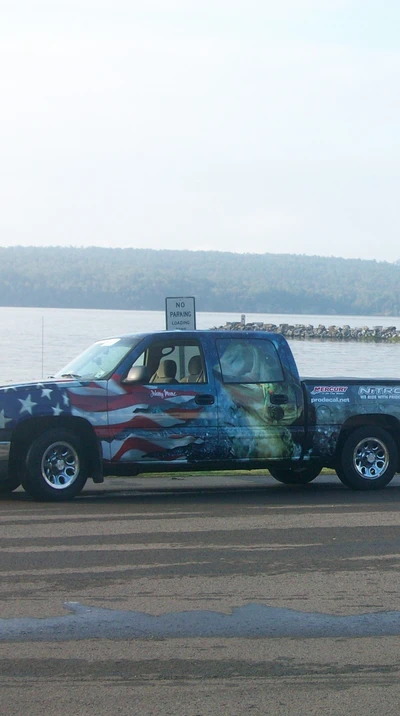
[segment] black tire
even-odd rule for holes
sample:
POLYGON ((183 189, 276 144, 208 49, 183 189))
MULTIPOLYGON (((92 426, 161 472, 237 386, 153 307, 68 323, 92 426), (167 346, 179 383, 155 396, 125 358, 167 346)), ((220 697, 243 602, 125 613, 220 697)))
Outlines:
POLYGON ((309 483, 319 475, 322 469, 321 465, 308 464, 297 467, 291 468, 274 467, 268 468, 271 475, 278 481, 285 484, 302 485, 309 483))
POLYGON ((343 469, 338 466, 336 466, 335 469, 335 471, 339 479, 342 483, 344 485, 347 487, 350 487, 350 485, 344 473, 343 469))
POLYGON ((73 498, 81 492, 87 480, 87 472, 85 455, 79 437, 71 431, 64 429, 50 429, 33 440, 26 454, 25 469, 22 484, 27 493, 37 500, 50 501, 65 501, 73 498))
POLYGON ((10 476, 0 482, 0 496, 3 495, 9 494, 18 488, 21 484, 21 478, 18 476, 10 476))
POLYGON ((364 426, 351 433, 344 444, 338 462, 336 471, 340 480, 348 487, 354 490, 376 490, 384 488, 393 478, 397 471, 399 455, 397 445, 389 432, 377 426, 364 426))

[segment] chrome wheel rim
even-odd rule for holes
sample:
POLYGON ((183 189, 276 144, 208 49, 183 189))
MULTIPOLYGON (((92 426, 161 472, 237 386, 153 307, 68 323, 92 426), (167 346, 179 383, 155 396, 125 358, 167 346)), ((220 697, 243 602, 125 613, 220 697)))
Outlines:
POLYGON ((353 458, 353 466, 358 475, 364 479, 371 480, 377 480, 384 474, 388 467, 389 463, 389 453, 385 444, 376 438, 366 438, 359 442, 354 451, 353 458))
POLYGON ((41 471, 43 479, 51 488, 59 490, 64 490, 73 484, 79 475, 79 470, 80 466, 78 453, 73 446, 66 442, 56 442, 48 446, 43 455, 41 463, 41 471))

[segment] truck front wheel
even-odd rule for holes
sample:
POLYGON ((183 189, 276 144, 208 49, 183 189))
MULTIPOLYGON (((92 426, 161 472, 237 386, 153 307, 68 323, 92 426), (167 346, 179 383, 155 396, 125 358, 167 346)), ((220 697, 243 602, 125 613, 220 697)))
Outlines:
POLYGON ((74 498, 83 488, 87 479, 87 473, 85 455, 79 437, 71 431, 63 429, 52 429, 45 432, 34 439, 29 447, 26 455, 25 468, 22 484, 26 492, 36 499, 41 500, 63 501, 74 498))
POLYGON ((392 436, 385 430, 377 426, 364 426, 351 433, 344 444, 338 459, 337 473, 342 483, 354 490, 375 490, 384 488, 392 479, 397 471, 398 463, 398 448, 392 436))
POLYGON ((278 481, 285 484, 302 485, 306 484, 312 481, 320 474, 322 467, 319 465, 308 464, 292 468, 270 467, 269 470, 270 474, 278 481))

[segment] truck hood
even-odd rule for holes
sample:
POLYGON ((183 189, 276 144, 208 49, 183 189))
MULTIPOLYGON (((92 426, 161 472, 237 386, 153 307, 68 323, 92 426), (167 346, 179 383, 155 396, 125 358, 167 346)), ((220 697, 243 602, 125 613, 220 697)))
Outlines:
POLYGON ((91 410, 98 410, 101 415, 107 410, 107 381, 96 381, 96 383, 69 378, 6 385, 0 387, 0 429, 11 430, 19 423, 32 418, 77 416, 82 417, 87 416, 91 410))
POLYGON ((40 388, 45 389, 54 386, 62 387, 64 385, 69 387, 73 384, 77 384, 81 383, 77 379, 69 378, 56 379, 48 379, 35 381, 16 383, 8 383, 0 386, 0 395, 12 391, 25 391, 31 389, 31 390, 40 388))

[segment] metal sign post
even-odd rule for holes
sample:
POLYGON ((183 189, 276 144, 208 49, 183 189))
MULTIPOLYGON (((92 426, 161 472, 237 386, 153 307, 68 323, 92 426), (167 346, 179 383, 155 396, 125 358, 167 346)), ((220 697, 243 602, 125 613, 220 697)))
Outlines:
POLYGON ((196 330, 195 297, 168 297, 165 299, 166 321, 166 330, 196 330))

